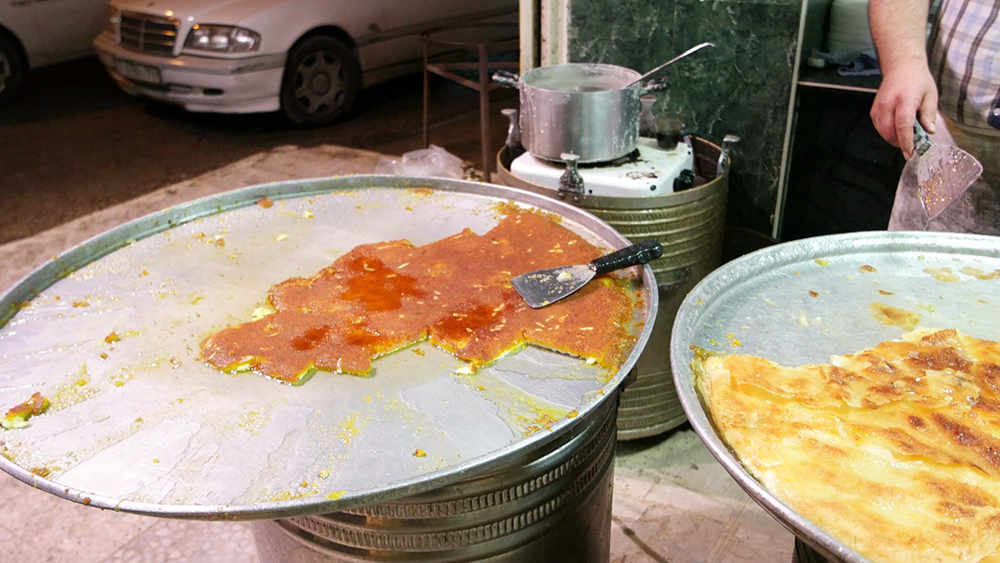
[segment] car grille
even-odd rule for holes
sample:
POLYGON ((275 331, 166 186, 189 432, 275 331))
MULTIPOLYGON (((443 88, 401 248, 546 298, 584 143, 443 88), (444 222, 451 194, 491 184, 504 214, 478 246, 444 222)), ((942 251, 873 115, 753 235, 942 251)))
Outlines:
POLYGON ((120 15, 119 32, 121 45, 129 49, 150 54, 172 55, 177 35, 178 21, 169 18, 143 14, 125 12, 120 15))

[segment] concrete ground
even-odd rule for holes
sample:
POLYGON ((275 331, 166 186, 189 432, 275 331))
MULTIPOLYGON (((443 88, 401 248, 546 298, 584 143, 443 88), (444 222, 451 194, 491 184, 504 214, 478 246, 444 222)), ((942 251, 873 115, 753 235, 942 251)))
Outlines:
MULTIPOLYGON (((610 558, 613 563, 782 563, 792 560, 793 536, 766 513, 736 485, 689 427, 683 427, 656 437, 619 444, 616 456, 610 558)), ((4 509, 0 515, 0 549, 9 561, 105 563, 116 562, 206 561, 253 563, 259 560, 248 523, 168 520, 96 510, 33 489, 0 472, 0 498, 4 509)), ((128 220, 186 201, 239 187, 271 181, 369 172, 383 154, 323 144, 311 147, 283 146, 250 155, 220 168, 85 215, 39 233, 0 246, 0 293, 6 290, 32 268, 60 252, 128 220)))

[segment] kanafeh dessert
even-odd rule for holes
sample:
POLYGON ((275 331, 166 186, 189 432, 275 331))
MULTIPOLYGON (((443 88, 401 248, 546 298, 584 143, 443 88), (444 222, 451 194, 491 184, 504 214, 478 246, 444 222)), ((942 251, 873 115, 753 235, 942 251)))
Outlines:
POLYGON ((471 371, 530 344, 574 355, 615 371, 635 341, 627 330, 635 309, 633 280, 613 275, 600 276, 570 298, 540 309, 531 309, 510 285, 511 277, 534 270, 588 262, 605 253, 553 219, 533 212, 508 215, 483 236, 466 229, 459 234, 418 247, 403 239, 358 246, 310 278, 292 278, 272 286, 267 297, 275 312, 256 320, 223 329, 202 341, 202 359, 225 372, 247 370, 296 384, 317 369, 364 376, 372 370, 372 360, 425 340, 470 363, 471 371))
POLYGON ((955 330, 936 330, 917 327, 899 340, 887 341, 857 353, 833 357, 829 363, 786 368, 763 358, 742 355, 712 356, 698 352, 693 364, 696 384, 718 432, 750 474, 780 500, 849 547, 877 563, 951 562, 1000 563, 1000 343, 970 337, 955 330))

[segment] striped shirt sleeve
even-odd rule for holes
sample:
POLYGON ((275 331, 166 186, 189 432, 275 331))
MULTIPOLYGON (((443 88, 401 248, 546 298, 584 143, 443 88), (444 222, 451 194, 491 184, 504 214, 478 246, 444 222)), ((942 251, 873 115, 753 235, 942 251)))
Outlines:
POLYGON ((961 124, 971 127, 989 129, 988 117, 995 102, 1000 97, 1000 1, 980 0, 943 0, 930 36, 930 68, 939 86, 939 106, 942 113, 961 124))

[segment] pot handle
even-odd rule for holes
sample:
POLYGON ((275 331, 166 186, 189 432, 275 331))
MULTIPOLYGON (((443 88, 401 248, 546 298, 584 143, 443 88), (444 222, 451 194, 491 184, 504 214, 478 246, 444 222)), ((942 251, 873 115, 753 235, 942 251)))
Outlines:
POLYGON ((499 84, 506 87, 516 87, 520 77, 516 74, 507 71, 499 70, 492 75, 492 79, 499 84))
POLYGON ((657 80, 651 80, 641 87, 639 92, 641 97, 643 95, 665 91, 670 88, 671 82, 668 76, 657 80))

